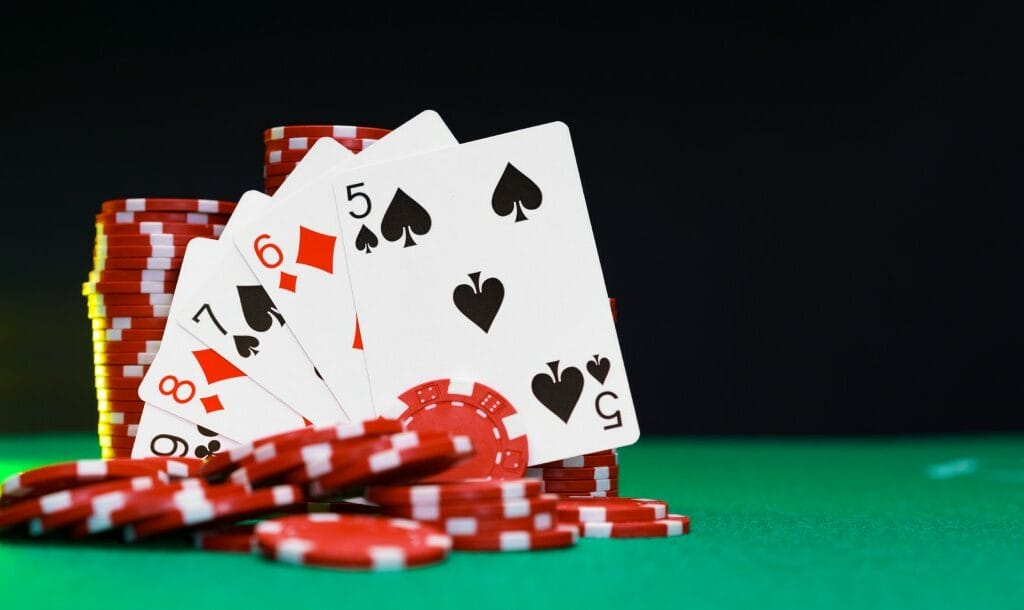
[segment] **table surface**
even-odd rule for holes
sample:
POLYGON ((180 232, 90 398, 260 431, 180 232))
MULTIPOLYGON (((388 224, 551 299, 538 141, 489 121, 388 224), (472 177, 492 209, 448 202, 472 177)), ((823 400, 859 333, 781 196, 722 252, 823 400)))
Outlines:
MULTIPOLYGON (((183 540, 125 546, 113 541, 72 544, 57 540, 0 539, 0 584, 4 608, 306 608, 328 604, 354 608, 678 608, 930 608, 1024 608, 1024 436, 859 440, 782 440, 649 438, 620 452, 622 494, 659 498, 693 519, 692 534, 678 539, 584 540, 572 550, 501 554, 456 553, 440 566, 394 573, 369 574, 278 565, 252 556, 196 552, 183 540)), ((0 478, 31 466, 95 454, 93 437, 83 434, 0 437, 0 478)))

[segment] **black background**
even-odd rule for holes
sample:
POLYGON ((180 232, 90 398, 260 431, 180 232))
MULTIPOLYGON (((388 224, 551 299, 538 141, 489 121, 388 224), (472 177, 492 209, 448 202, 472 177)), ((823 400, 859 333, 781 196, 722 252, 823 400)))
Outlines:
POLYGON ((92 216, 106 197, 189 196, 231 199, 261 184, 262 129, 283 123, 332 123, 393 127, 426 107, 438 110, 463 142, 556 119, 570 124, 611 296, 619 298, 620 333, 642 426, 646 433, 885 433, 1019 429, 1024 423, 1021 401, 1019 140, 1009 135, 1010 118, 1021 108, 1007 93, 1020 78, 1014 19, 980 8, 858 11, 786 8, 728 13, 692 8, 671 14, 638 8, 603 17, 513 5, 478 17, 432 7, 370 14, 348 7, 331 11, 278 3, 267 14, 254 7, 234 14, 103 5, 4 16, 3 30, 3 269, 0 305, 0 431, 88 428, 94 425, 88 320, 79 288, 91 265, 92 216))

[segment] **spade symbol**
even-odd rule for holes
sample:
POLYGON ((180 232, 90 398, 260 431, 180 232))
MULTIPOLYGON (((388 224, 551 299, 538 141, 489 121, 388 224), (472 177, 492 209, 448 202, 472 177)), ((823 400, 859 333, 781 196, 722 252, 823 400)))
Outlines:
POLYGON ((377 247, 379 242, 377 236, 365 225, 362 226, 357 235, 355 242, 356 249, 369 254, 373 248, 377 247))
POLYGON ((568 422, 582 392, 584 384, 584 379, 580 370, 574 367, 568 367, 562 372, 560 378, 558 371, 559 361, 547 362, 552 374, 540 373, 535 376, 532 381, 532 391, 536 398, 565 423, 568 422))
POLYGON ((503 284, 496 278, 490 278, 480 283, 480 272, 469 273, 473 285, 461 284, 456 287, 453 293, 453 301, 459 311, 487 333, 502 304, 505 292, 503 284))
POLYGON ((260 344, 259 340, 256 337, 244 335, 236 335, 233 337, 236 349, 241 357, 246 358, 259 353, 258 348, 260 344))
POLYGON ((393 242, 405 237, 404 247, 414 246, 413 234, 421 236, 426 234, 431 229, 431 218, 428 212, 417 202, 399 188, 390 203, 382 218, 381 232, 385 239, 393 242))
POLYGON ((505 169, 496 186, 492 196, 492 208, 498 215, 503 217, 509 215, 514 209, 516 213, 515 222, 527 220, 523 210, 534 210, 540 207, 542 200, 542 193, 537 184, 511 164, 507 163, 505 169))
POLYGON ((595 354, 592 361, 588 361, 586 366, 588 373, 603 385, 606 379, 610 369, 610 362, 607 358, 603 358, 595 354))
POLYGON ((248 286, 237 286, 237 290, 244 317, 248 325, 256 332, 265 332, 272 327, 274 318, 281 326, 285 324, 284 318, 277 310, 269 295, 261 285, 250 285, 248 286))

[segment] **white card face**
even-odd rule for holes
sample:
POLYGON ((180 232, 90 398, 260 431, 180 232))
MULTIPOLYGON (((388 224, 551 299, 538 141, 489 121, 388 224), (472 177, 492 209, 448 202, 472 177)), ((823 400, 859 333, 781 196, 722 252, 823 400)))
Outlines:
POLYGON ((175 416, 153 405, 145 404, 139 422, 132 453, 132 458, 139 458, 156 456, 167 457, 190 457, 203 459, 214 453, 231 449, 239 445, 236 441, 210 430, 175 416))
MULTIPOLYGON (((139 388, 139 396, 145 401, 191 422, 222 433, 242 443, 278 432, 303 427, 305 423, 301 415, 289 408, 216 351, 204 344, 177 324, 169 324, 165 329, 160 349, 139 388)), ((216 269, 216 265, 207 265, 207 261, 216 259, 218 244, 215 240, 195 239, 189 242, 182 265, 177 290, 187 294, 192 287, 202 284, 216 269)), ((178 301, 176 297, 172 302, 170 317, 175 320, 180 316, 178 301)))
MULTIPOLYGON (((350 287, 345 270, 345 255, 339 239, 338 217, 329 176, 334 173, 333 168, 328 174, 299 189, 280 203, 275 203, 275 210, 239 229, 234 238, 237 248, 263 286, 347 415, 354 420, 375 418, 350 287)), ((424 111, 349 161, 360 166, 425 152, 453 145, 456 141, 439 116, 431 111, 424 111)))
POLYGON ((364 343, 368 376, 379 414, 398 417, 405 407, 396 397, 421 383, 445 377, 481 382, 506 397, 525 419, 531 465, 633 443, 640 435, 569 133, 564 124, 552 123, 389 163, 334 175, 336 198, 344 211, 354 189, 372 203, 371 213, 359 219, 341 214, 343 241, 364 343))
MULTIPOLYGON (((325 425, 344 422, 349 419, 316 371, 308 356, 299 344, 287 323, 230 240, 234 230, 271 209, 273 199, 264 194, 251 191, 241 198, 218 244, 219 261, 211 260, 205 263, 217 270, 205 282, 175 296, 178 323, 205 344, 211 347, 248 376, 315 425, 325 425)), ((327 141, 344 151, 337 158, 353 157, 351 153, 333 141, 327 141)))

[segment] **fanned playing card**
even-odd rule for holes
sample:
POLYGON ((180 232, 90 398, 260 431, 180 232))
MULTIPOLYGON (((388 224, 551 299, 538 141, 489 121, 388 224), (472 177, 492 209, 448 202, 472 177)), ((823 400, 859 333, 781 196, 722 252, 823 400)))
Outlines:
POLYGON ((229 450, 239 445, 239 443, 212 430, 180 418, 152 405, 145 404, 137 429, 132 454, 133 458, 157 456, 190 457, 203 459, 217 452, 229 450))
MULTIPOLYGON (((414 386, 439 378, 461 378, 482 382, 507 397, 526 421, 531 465, 636 442, 639 430, 569 133, 564 123, 553 123, 412 157, 335 174, 333 180, 352 290, 360 323, 369 382, 377 410, 383 416, 395 416, 406 407, 396 398, 414 386)), ((333 278, 345 272, 334 258, 333 278)), ((290 287, 301 292, 304 278, 290 287)), ((250 241, 258 239, 257 231, 249 231, 250 241)))

